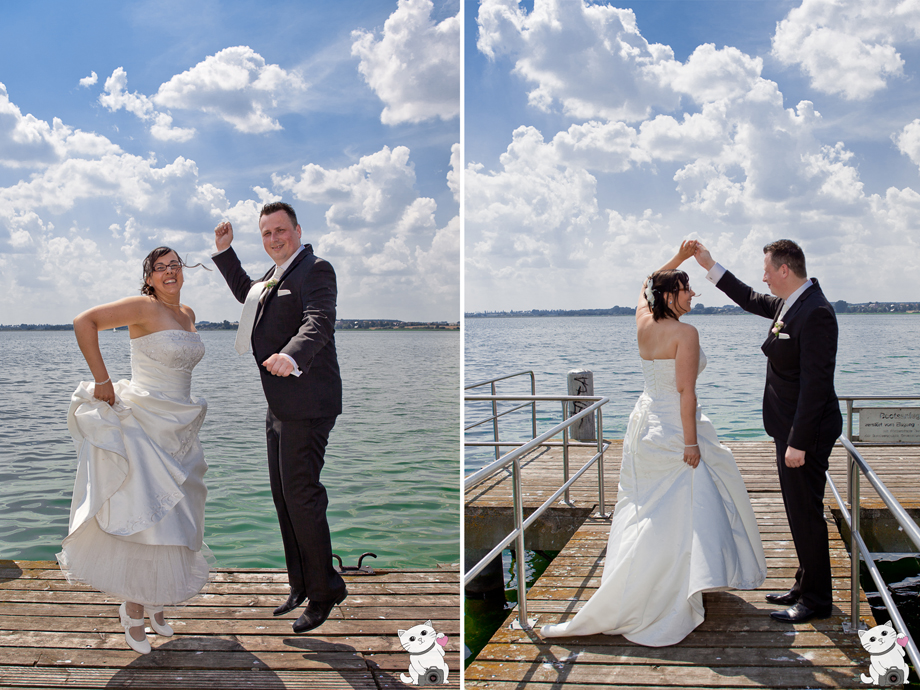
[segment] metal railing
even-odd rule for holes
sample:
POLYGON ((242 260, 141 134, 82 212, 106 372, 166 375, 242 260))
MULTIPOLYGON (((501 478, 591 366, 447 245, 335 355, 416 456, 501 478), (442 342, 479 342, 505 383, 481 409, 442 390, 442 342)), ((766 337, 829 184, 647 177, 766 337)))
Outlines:
POLYGON ((859 628, 859 562, 862 557, 898 632, 907 635, 907 653, 915 669, 920 669, 920 654, 895 603, 868 547, 860 534, 860 471, 864 474, 910 540, 920 550, 920 530, 888 488, 862 456, 852 441, 853 431, 853 400, 920 400, 920 396, 885 397, 881 396, 841 396, 847 403, 847 421, 846 430, 838 439, 847 452, 847 499, 850 505, 849 511, 829 471, 825 473, 829 484, 845 521, 850 530, 850 616, 849 627, 844 623, 844 629, 854 634, 859 628))
MULTIPOLYGON (((501 417, 528 406, 526 403, 498 413, 497 406, 497 400, 492 400, 492 416, 465 427, 464 432, 490 421, 493 421, 493 436, 496 442, 495 449, 495 459, 500 458, 500 447, 498 443, 499 436, 498 419, 501 417)), ((463 390, 470 390, 490 384, 491 396, 496 396, 496 382, 506 380, 520 376, 529 375, 531 382, 531 396, 535 396, 535 376, 532 369, 481 381, 465 386, 463 390)), ((536 402, 531 403, 532 438, 537 436, 536 402)))
POLYGON ((610 398, 597 396, 465 396, 465 402, 493 401, 493 405, 500 401, 526 401, 535 407, 538 401, 563 401, 563 421, 538 436, 534 429, 534 438, 526 442, 499 442, 496 424, 494 442, 465 442, 465 446, 518 446, 488 465, 464 478, 464 492, 511 465, 514 529, 483 558, 463 574, 465 587, 512 542, 516 543, 516 572, 518 595, 518 623, 523 630, 533 627, 527 616, 525 546, 524 533, 563 493, 568 501, 568 488, 594 464, 598 465, 598 485, 599 513, 605 515, 603 456, 610 443, 603 440, 602 407, 610 398), (565 459, 563 482, 559 489, 524 521, 523 515, 523 494, 520 459, 532 450, 541 446, 556 446, 563 445, 565 459), (568 446, 573 445, 594 447, 594 443, 581 443, 568 440, 568 428, 589 415, 595 415, 596 454, 572 476, 568 476, 568 446), (592 403, 584 409, 567 418, 568 403, 577 401, 592 403), (564 434, 562 443, 549 441, 560 433, 564 434))

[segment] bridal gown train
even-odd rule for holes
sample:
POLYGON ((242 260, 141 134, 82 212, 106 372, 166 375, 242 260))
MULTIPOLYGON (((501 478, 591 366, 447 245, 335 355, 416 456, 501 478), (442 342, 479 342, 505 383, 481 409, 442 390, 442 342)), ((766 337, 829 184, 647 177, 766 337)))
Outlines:
POLYGON ((178 604, 196 595, 208 581, 210 552, 202 543, 206 489, 202 478, 208 467, 197 435, 206 414, 206 400, 190 398, 191 372, 205 352, 199 334, 182 330, 164 330, 130 340, 132 380, 115 382, 116 404, 111 406, 93 397, 93 383, 82 382, 73 394, 67 422, 77 448, 78 464, 72 502, 69 533, 57 558, 69 581, 83 582, 118 599, 153 606, 178 604))
MULTIPOLYGON (((602 581, 598 590, 570 621, 542 628, 544 637, 580 636, 600 633, 619 634, 636 643, 648 646, 665 646, 679 642, 704 621, 703 592, 731 589, 755 589, 765 581, 766 565, 758 527, 745 486, 731 452, 719 443, 714 427, 697 406, 697 434, 702 460, 695 470, 683 462, 684 440, 674 360, 641 360, 646 387, 631 414, 624 442, 617 502, 612 520, 602 581)), ((700 352, 700 373, 706 365, 705 356, 700 352)))

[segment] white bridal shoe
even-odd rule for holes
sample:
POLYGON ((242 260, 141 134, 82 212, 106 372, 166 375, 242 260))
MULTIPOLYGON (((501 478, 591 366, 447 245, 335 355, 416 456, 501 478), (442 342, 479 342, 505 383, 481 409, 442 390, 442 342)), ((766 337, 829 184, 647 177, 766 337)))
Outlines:
POLYGON ((143 629, 144 623, 144 619, 133 619, 128 616, 126 608, 126 603, 122 603, 119 609, 120 622, 125 629, 125 638, 127 643, 132 649, 141 654, 146 654, 151 652, 151 646, 146 636, 141 640, 134 639, 130 633, 130 628, 135 627, 140 627, 143 629))
POLYGON ((163 624, 158 623, 155 618, 155 614, 163 612, 163 607, 155 608, 145 607, 145 612, 149 618, 149 620, 151 627, 158 635, 168 637, 174 635, 174 630, 165 621, 165 615, 163 624))

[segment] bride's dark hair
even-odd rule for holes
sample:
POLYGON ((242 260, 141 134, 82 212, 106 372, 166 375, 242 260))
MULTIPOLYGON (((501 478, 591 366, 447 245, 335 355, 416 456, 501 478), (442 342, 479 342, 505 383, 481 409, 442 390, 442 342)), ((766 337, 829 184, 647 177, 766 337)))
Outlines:
POLYGON ((203 267, 207 270, 211 270, 200 263, 190 266, 179 256, 178 252, 171 248, 166 246, 161 246, 151 251, 144 260, 143 265, 143 271, 142 284, 140 290, 142 295, 151 295, 158 299, 155 293, 155 289, 151 286, 147 284, 147 280, 152 274, 157 260, 169 253, 175 253, 179 262, 183 268, 203 267))
POLYGON ((689 289, 689 276, 683 271, 674 269, 655 271, 649 278, 654 298, 654 304, 649 306, 653 318, 656 322, 664 318, 678 319, 678 315, 668 306, 667 298, 678 293, 680 289, 689 289))

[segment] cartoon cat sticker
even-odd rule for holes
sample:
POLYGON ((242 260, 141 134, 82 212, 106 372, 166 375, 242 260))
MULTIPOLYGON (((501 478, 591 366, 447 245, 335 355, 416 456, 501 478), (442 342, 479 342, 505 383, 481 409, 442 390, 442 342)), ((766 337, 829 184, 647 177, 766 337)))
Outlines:
POLYGON ((448 637, 442 633, 436 633, 430 620, 424 623, 414 626, 408 630, 399 630, 398 635, 402 646, 410 655, 409 675, 400 674, 400 678, 403 683, 415 685, 431 685, 448 683, 448 676, 449 670, 444 657, 448 637))
POLYGON ((907 636, 903 634, 897 634, 890 621, 882 625, 877 626, 869 630, 859 630, 858 633, 862 646, 871 654, 870 675, 861 674, 862 683, 883 686, 902 685, 907 681, 908 667, 904 659, 907 642, 907 636))

